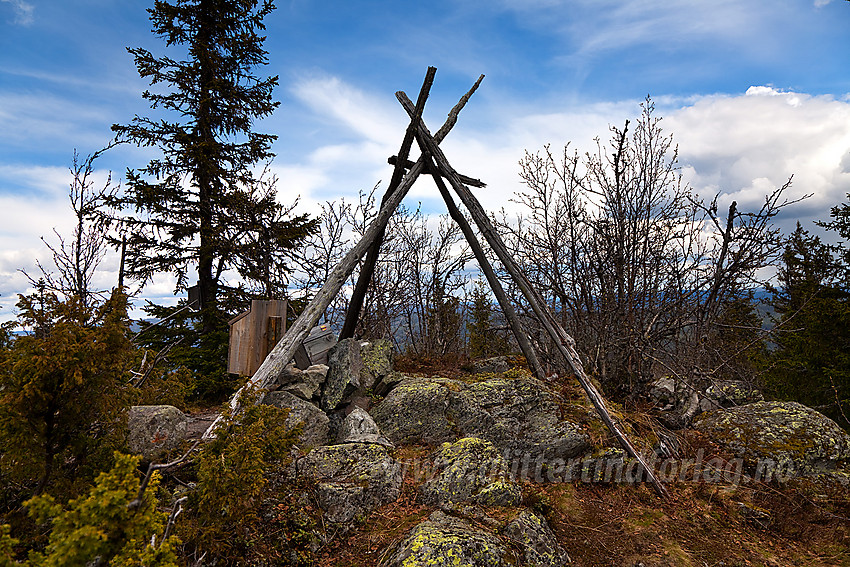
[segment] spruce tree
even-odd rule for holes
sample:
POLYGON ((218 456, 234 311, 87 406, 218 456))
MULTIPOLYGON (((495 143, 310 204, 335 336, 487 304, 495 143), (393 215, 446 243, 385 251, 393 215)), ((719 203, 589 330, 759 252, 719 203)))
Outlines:
POLYGON ((843 268, 835 256, 835 250, 807 232, 798 224, 796 230, 789 238, 778 274, 780 289, 774 291, 773 305, 780 317, 775 340, 776 346, 768 386, 774 396, 784 399, 796 400, 820 410, 846 428, 850 427, 845 415, 850 407, 850 301, 850 295, 840 282, 843 268))
POLYGON ((234 269, 244 277, 255 277, 243 267, 255 265, 256 246, 247 245, 261 234, 272 241, 265 244, 281 249, 290 247, 309 232, 314 224, 304 216, 293 217, 278 203, 272 182, 253 171, 258 164, 272 159, 271 145, 276 136, 252 131, 255 121, 271 114, 278 105, 271 97, 279 78, 256 76, 255 68, 267 64, 262 21, 275 8, 271 0, 157 0, 149 11, 153 34, 164 40, 167 48, 185 48, 186 60, 156 55, 143 48, 129 48, 141 77, 150 81, 153 88, 142 95, 157 113, 157 117, 135 117, 129 124, 112 126, 120 140, 157 148, 161 155, 142 168, 127 170, 127 191, 120 204, 130 213, 124 220, 128 232, 125 274, 145 283, 158 273, 171 273, 177 277, 177 292, 189 288, 191 271, 196 268, 201 301, 200 344, 207 358, 220 359, 224 351, 220 343, 226 334, 223 293, 230 301, 234 287, 227 287, 222 274, 234 269))

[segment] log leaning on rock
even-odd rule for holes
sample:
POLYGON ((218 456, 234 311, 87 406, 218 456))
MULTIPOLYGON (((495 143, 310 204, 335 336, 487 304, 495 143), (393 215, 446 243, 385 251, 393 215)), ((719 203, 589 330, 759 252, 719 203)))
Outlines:
MULTIPOLYGON (((404 177, 396 190, 388 196, 377 216, 369 226, 362 238, 333 269, 321 289, 270 353, 250 380, 233 395, 229 403, 232 412, 237 413, 240 407, 240 398, 243 393, 252 389, 263 390, 272 385, 294 356, 295 352, 307 336, 309 332, 318 322, 322 314, 334 298, 366 252, 376 240, 401 202, 424 169, 426 162, 426 156, 422 155, 404 177)), ((458 115, 483 80, 483 74, 469 91, 462 97, 449 114, 447 120, 438 133, 442 140, 456 123, 458 115)), ((211 438, 223 419, 220 415, 203 435, 204 440, 211 438)))

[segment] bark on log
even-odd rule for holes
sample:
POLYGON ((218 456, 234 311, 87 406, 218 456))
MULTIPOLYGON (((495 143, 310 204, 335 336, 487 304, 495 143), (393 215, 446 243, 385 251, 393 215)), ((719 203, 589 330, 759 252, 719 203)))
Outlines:
MULTIPOLYGON (((381 228, 386 226, 387 222, 425 167, 425 158, 423 154, 406 175, 397 189, 382 206, 378 215, 369 226, 363 237, 332 270, 323 286, 264 361, 251 379, 231 397, 230 406, 234 414, 239 411, 241 394, 252 387, 261 390, 269 387, 292 359, 297 349, 318 321, 324 311, 337 294, 360 260, 377 237, 381 228)), ((456 123, 459 113, 480 84, 483 74, 470 90, 462 97, 449 114, 446 121, 438 133, 442 141, 456 123)), ((222 419, 220 415, 202 436, 206 439, 211 438, 222 419)))
MULTIPOLYGON (((450 216, 459 226, 466 239, 501 308, 534 376, 541 380, 545 380, 545 372, 537 357, 536 353, 495 273, 474 232, 466 219, 460 211, 451 196, 441 176, 434 174, 433 179, 445 202, 450 216)), ((423 151, 423 155, 426 155, 426 168, 431 167, 436 172, 436 168, 430 155, 423 151)))
MULTIPOLYGON (((657 493, 665 499, 668 495, 666 490, 614 421, 607 409, 604 400, 585 374, 579 358, 574 346, 575 342, 560 325, 551 313, 547 305, 518 267, 478 201, 467 187, 460 182, 456 171, 452 168, 445 155, 436 143, 422 120, 418 122, 417 138, 425 151, 429 152, 442 174, 450 183, 470 212, 480 231, 518 286, 563 356, 607 427, 630 456, 639 462, 657 493)), ((404 92, 399 92, 397 97, 408 114, 412 116, 413 104, 404 92)))

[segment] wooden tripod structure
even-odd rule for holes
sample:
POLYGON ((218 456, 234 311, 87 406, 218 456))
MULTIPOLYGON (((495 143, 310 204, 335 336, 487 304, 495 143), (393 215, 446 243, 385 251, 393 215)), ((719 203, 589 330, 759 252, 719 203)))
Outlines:
MULTIPOLYGON (((542 380, 545 376, 537 355, 473 230, 453 200, 446 185, 446 180, 469 212, 478 229, 520 290, 536 316, 555 344, 608 428, 628 454, 639 462, 649 481, 660 496, 667 497, 667 492, 611 416, 601 395, 585 374, 575 347, 575 341, 560 325, 540 295, 521 271, 468 185, 483 186, 482 182, 457 174, 438 145, 456 124, 458 115, 483 80, 483 74, 454 107, 437 133, 432 135, 422 120, 422 115, 437 69, 430 66, 415 105, 402 90, 395 94, 411 119, 398 154, 390 160, 394 165, 394 172, 377 216, 368 227, 362 238, 333 269, 324 285, 271 352, 248 383, 234 395, 230 402, 231 408, 238 412, 240 395, 246 388, 265 389, 272 385, 294 356, 295 352, 361 260, 365 257, 347 312, 340 339, 353 336, 368 285, 372 278, 388 221, 421 173, 431 174, 447 206, 451 218, 458 223, 503 311, 533 374, 542 380), (416 162, 409 162, 408 158, 414 139, 418 144, 422 153, 416 162)), ((219 423, 220 417, 203 435, 210 438, 219 423)))

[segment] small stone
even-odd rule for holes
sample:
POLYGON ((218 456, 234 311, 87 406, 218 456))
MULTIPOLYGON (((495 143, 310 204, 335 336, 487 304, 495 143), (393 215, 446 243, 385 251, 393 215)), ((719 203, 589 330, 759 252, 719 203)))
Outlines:
POLYGON ((370 415, 361 408, 357 407, 343 420, 338 433, 337 442, 344 443, 352 437, 372 434, 376 435, 380 435, 380 430, 370 415))

